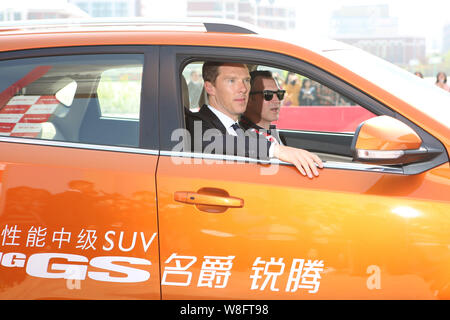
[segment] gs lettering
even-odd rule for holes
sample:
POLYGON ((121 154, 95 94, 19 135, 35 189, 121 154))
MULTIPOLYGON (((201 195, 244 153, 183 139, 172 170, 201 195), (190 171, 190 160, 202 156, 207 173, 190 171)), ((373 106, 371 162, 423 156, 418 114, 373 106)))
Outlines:
MULTIPOLYGON (((150 277, 150 273, 145 270, 133 267, 132 266, 146 266, 151 265, 150 261, 145 259, 132 257, 118 256, 105 256, 92 258, 91 260, 81 255, 58 253, 37 253, 29 257, 25 268, 28 275, 35 277, 53 279, 62 279, 83 280, 87 277, 94 280, 108 282, 133 283, 147 281, 150 277), (90 267, 102 269, 104 271, 88 271, 90 267), (122 263, 130 264, 131 266, 126 266, 122 263)), ((1 265, 5 267, 25 267, 26 256, 21 253, 0 253, 1 265)))

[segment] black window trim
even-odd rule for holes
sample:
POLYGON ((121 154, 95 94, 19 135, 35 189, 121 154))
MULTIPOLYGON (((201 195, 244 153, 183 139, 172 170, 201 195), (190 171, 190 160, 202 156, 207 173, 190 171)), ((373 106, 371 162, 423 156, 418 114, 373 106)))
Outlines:
MULTIPOLYGON (((435 158, 425 162, 409 164, 399 167, 387 167, 375 165, 371 165, 369 171, 390 171, 383 168, 389 168, 398 173, 409 175, 421 173, 449 161, 444 147, 440 141, 414 123, 362 91, 343 80, 318 67, 294 57, 278 53, 246 48, 196 46, 175 46, 165 45, 160 48, 160 61, 161 69, 166 71, 159 74, 161 88, 172 88, 173 90, 161 89, 159 97, 161 138, 160 145, 166 156, 179 141, 170 141, 171 133, 175 129, 184 127, 184 114, 182 106, 180 77, 185 66, 191 62, 209 60, 262 64, 302 74, 327 86, 331 89, 349 98, 376 115, 387 115, 395 118, 405 123, 414 129, 422 139, 424 144, 431 149, 442 150, 441 154, 435 158)), ((348 163, 341 169, 349 169, 348 163)))
POLYGON ((0 52, 0 61, 14 60, 19 59, 58 56, 83 55, 104 54, 144 54, 144 61, 140 104, 139 147, 124 147, 109 145, 86 144, 78 142, 61 141, 30 138, 24 138, 18 139, 14 137, 1 136, 1 141, 25 143, 23 139, 29 139, 31 144, 36 144, 67 147, 70 146, 77 148, 95 149, 94 146, 98 146, 98 150, 108 150, 112 151, 136 149, 136 152, 141 149, 146 149, 152 154, 159 151, 159 131, 158 129, 159 121, 157 101, 158 103, 159 83, 157 76, 159 73, 159 46, 155 45, 99 45, 97 46, 77 46, 31 49, 0 52))

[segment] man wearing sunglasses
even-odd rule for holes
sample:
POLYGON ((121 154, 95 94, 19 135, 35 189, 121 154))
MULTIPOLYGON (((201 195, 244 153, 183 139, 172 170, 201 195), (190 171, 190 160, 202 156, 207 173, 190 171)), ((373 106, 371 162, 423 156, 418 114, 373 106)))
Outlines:
POLYGON ((319 168, 323 167, 321 159, 316 155, 305 150, 284 146, 282 141, 275 126, 272 122, 278 120, 282 101, 285 94, 285 90, 281 90, 273 77, 271 72, 266 70, 257 70, 250 73, 251 77, 250 86, 251 84, 251 90, 249 94, 249 99, 246 110, 241 117, 240 124, 244 130, 251 130, 261 135, 265 136, 267 140, 271 141, 273 145, 277 145, 276 150, 274 153, 275 157, 286 162, 295 164, 301 173, 311 178, 313 174, 318 175, 316 164, 319 168))
POLYGON ((251 77, 251 89, 246 111, 242 116, 240 120, 240 125, 245 130, 252 130, 260 134, 263 134, 269 140, 281 144, 283 144, 276 128, 272 123, 273 121, 277 121, 279 117, 280 107, 286 91, 279 88, 270 71, 262 70, 258 70, 250 73, 251 77))
POLYGON ((197 113, 186 111, 186 126, 191 135, 192 141, 191 145, 195 153, 198 145, 202 148, 201 152, 207 152, 210 144, 210 139, 205 139, 204 132, 219 131, 222 135, 221 147, 224 154, 232 154, 261 159, 277 158, 283 161, 294 164, 301 174, 309 177, 318 176, 317 167, 323 168, 322 161, 315 155, 303 150, 280 145, 269 140, 261 134, 244 134, 238 123, 239 117, 246 111, 250 90, 250 75, 246 65, 237 63, 204 62, 202 73, 205 89, 208 96, 209 105, 204 105, 197 113), (200 124, 201 134, 196 133, 198 124, 200 124), (244 142, 242 151, 240 140, 244 142))

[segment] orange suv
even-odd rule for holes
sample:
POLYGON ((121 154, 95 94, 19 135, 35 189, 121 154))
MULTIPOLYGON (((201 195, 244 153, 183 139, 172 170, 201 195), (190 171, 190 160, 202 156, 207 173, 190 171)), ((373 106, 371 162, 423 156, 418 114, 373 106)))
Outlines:
POLYGON ((450 146, 450 94, 407 72, 362 51, 337 42, 302 39, 285 34, 263 35, 244 25, 223 21, 155 23, 138 20, 113 22, 92 20, 84 21, 5 24, 0 26, 0 299, 90 298, 95 299, 450 299, 450 173, 448 153, 450 146), (293 165, 273 159, 266 161, 235 156, 191 152, 186 146, 184 110, 196 110, 207 101, 200 76, 205 60, 245 63, 251 70, 270 70, 287 94, 277 124, 284 144, 318 153, 325 165, 315 179, 304 178, 293 165), (305 83, 316 91, 314 103, 306 105, 298 98, 305 83))

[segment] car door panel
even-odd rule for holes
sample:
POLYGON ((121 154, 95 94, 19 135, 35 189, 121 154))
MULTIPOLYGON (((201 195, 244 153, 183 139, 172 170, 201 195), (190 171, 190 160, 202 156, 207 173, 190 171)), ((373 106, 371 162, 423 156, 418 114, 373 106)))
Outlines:
MULTIPOLYGON (((182 272, 191 273, 189 286, 180 286, 186 279, 162 284, 162 299, 200 299, 204 298, 237 299, 265 299, 404 298, 434 298, 435 290, 428 281, 429 271, 425 268, 418 268, 419 264, 431 263, 431 257, 422 256, 422 245, 417 243, 419 238, 426 237, 429 245, 433 244, 440 257, 448 255, 447 248, 439 243, 447 239, 444 226, 425 231, 418 229, 414 220, 433 221, 433 216, 445 214, 449 208, 446 203, 432 203, 413 198, 420 188, 429 188, 445 199, 445 190, 438 190, 433 180, 437 173, 430 172, 420 177, 326 168, 321 171, 319 177, 313 180, 303 177, 292 166, 280 165, 275 175, 260 175, 265 166, 252 163, 216 163, 212 160, 188 159, 192 164, 180 164, 181 160, 163 155, 158 165, 158 176, 161 259, 162 271, 170 278, 174 259, 168 259, 173 255, 196 258, 196 262, 182 272), (174 201, 176 191, 197 191, 205 187, 225 190, 230 196, 244 199, 243 208, 230 208, 220 213, 204 212, 194 205, 174 201), (291 272, 296 271, 292 262, 302 260, 323 261, 319 289, 295 288, 291 272), (216 283, 221 271, 216 271, 214 279, 205 262, 208 256, 233 258, 227 284, 216 283), (372 267, 380 272, 382 287, 377 289, 370 285, 372 267), (272 274, 270 267, 255 280, 255 274, 263 261, 272 266, 272 274), (389 188, 395 184, 397 197, 391 197, 389 188)), ((437 268, 442 272, 448 265, 444 259, 437 268)))
POLYGON ((0 138, 0 299, 160 299, 159 258, 155 175, 158 157, 157 111, 151 112, 157 101, 157 94, 151 89, 141 91, 141 87, 151 86, 158 71, 158 48, 144 47, 110 46, 106 48, 99 46, 32 50, 22 52, 20 60, 3 53, 0 59, 2 70, 31 69, 44 65, 49 67, 25 84, 20 92, 4 88, 7 95, 3 102, 8 108, 2 108, 3 121, 14 114, 14 131, 21 126, 31 132, 2 131, 0 138), (63 105, 55 96, 70 81, 77 83, 71 94, 72 101, 63 105), (25 115, 15 113, 34 109, 36 123, 19 120, 25 115), (50 124, 60 132, 55 135, 42 134, 50 124), (126 88, 127 99, 116 99, 126 88), (54 113, 41 115, 43 109, 54 113), (102 77, 105 71, 109 72, 108 77, 102 77), (108 118, 101 113, 109 111, 108 118), (102 92, 98 89, 103 80, 102 92))
POLYGON ((139 154, 14 143, 1 142, 2 158, 1 192, 2 262, 2 290, 0 294, 3 299, 19 298, 24 299, 62 298, 118 299, 137 298, 159 299, 158 238, 154 236, 157 229, 154 175, 158 155, 139 154), (7 268, 4 257, 9 253, 18 253, 16 260, 23 259, 23 265, 7 268), (39 254, 48 254, 48 260, 43 257, 39 259, 39 254), (18 230, 12 233, 8 230, 18 230))
MULTIPOLYGON (((162 299, 372 299, 424 298, 429 299, 449 297, 447 271, 449 267, 448 235, 445 231, 449 224, 448 183, 439 183, 449 176, 448 162, 441 158, 418 174, 406 175, 407 167, 370 165, 348 161, 327 161, 319 176, 311 180, 302 176, 293 166, 284 164, 272 166, 249 159, 202 155, 179 151, 179 140, 173 139, 175 130, 183 127, 180 72, 187 62, 212 59, 237 62, 237 57, 247 63, 262 64, 299 72, 324 84, 350 98, 376 115, 384 114, 403 118, 390 109, 319 67, 308 65, 291 57, 282 57, 265 52, 224 48, 178 48, 162 47, 161 66, 168 72, 161 76, 160 117, 165 126, 161 136, 161 152, 157 172, 158 206, 160 241, 162 299), (243 200, 243 207, 227 207, 201 203, 197 194, 218 197, 223 204, 229 198, 243 200), (424 266, 431 264, 435 266, 432 270, 424 266), (433 221, 441 221, 437 226, 433 221)), ((348 134, 334 143, 342 155, 350 156, 346 148, 352 135, 348 134)), ((313 140, 324 144, 319 151, 327 154, 333 135, 323 135, 313 140)), ((425 143, 439 143, 437 139, 425 134, 415 125, 425 143)), ((295 133, 285 136, 303 144, 307 135, 300 136, 295 133)))

